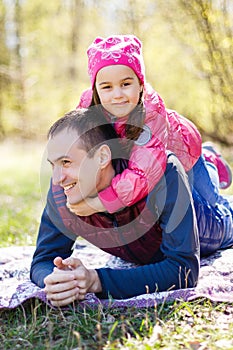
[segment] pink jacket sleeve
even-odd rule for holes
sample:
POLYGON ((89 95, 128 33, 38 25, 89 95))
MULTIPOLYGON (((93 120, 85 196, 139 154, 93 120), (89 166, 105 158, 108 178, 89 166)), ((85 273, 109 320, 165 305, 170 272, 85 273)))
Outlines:
POLYGON ((167 160, 166 149, 167 151, 168 127, 166 112, 163 102, 157 93, 153 92, 153 99, 150 95, 150 101, 149 105, 145 95, 146 118, 145 121, 145 129, 132 149, 127 169, 114 177, 109 187, 99 193, 99 198, 107 210, 111 213, 116 211, 124 207, 132 205, 147 195, 159 181, 163 175, 166 167, 167 160))
POLYGON ((196 127, 191 121, 180 115, 175 111, 167 109, 167 115, 169 126, 168 149, 175 153, 181 162, 184 167, 185 171, 189 171, 194 165, 200 156, 202 151, 202 139, 200 133, 196 127))

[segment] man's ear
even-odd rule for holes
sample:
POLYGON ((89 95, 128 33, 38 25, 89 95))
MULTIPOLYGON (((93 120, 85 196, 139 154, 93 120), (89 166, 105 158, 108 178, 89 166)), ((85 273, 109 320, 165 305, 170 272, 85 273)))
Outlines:
POLYGON ((104 144, 103 146, 102 144, 98 150, 98 157, 99 165, 101 169, 105 168, 110 163, 112 159, 111 158, 111 151, 108 145, 104 144))

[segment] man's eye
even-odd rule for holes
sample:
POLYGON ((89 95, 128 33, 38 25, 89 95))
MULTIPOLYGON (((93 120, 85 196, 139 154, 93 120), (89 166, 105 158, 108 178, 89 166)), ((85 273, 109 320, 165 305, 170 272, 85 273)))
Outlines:
POLYGON ((62 160, 62 165, 65 166, 69 165, 70 163, 70 161, 68 160, 62 160))

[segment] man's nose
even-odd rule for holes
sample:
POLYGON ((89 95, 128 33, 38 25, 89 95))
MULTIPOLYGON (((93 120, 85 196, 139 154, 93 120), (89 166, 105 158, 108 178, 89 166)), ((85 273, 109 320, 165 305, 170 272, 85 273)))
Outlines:
POLYGON ((54 186, 55 185, 59 185, 63 182, 64 178, 64 174, 62 170, 62 167, 54 166, 53 171, 52 178, 54 186))

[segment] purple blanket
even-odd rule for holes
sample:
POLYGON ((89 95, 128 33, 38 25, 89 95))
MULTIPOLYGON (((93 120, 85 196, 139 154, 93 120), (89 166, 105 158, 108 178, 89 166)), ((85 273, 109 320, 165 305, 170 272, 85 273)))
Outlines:
MULTIPOLYGON (((175 300, 180 300, 189 301, 201 297, 205 297, 213 301, 226 302, 233 302, 233 248, 225 250, 219 251, 207 258, 201 259, 200 279, 196 288, 156 293, 150 293, 123 300, 100 300, 93 294, 88 294, 85 301, 79 304, 84 305, 95 306, 101 303, 103 306, 114 307, 120 307, 129 306, 142 307, 153 306, 158 303, 175 300)), ((16 307, 29 299, 37 298, 46 303, 45 293, 38 287, 29 280, 29 272, 30 264, 35 247, 11 247, 0 249, 0 309, 11 309, 16 307)), ((118 268, 126 268, 132 265, 118 258, 116 258, 88 244, 82 243, 77 244, 73 254, 78 256, 84 262, 85 266, 95 268, 104 266, 118 268)))

